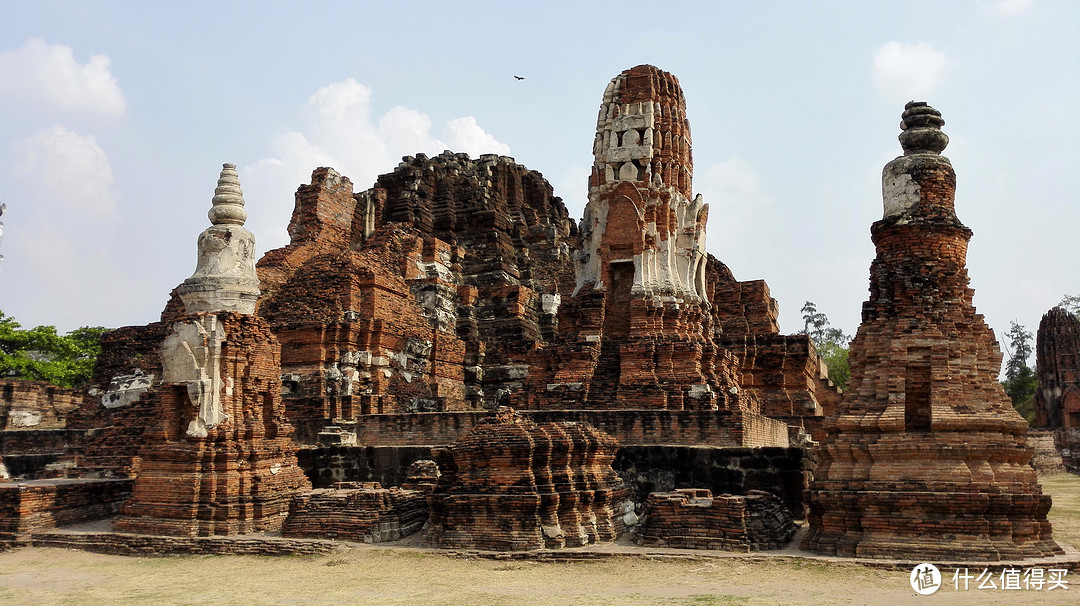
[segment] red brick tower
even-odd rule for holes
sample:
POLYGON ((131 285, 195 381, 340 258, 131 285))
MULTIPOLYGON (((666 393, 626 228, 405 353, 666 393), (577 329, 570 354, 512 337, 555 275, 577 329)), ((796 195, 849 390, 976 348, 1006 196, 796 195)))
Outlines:
POLYGON ((1013 408, 997 379, 1002 357, 993 333, 974 310, 966 267, 967 242, 973 233, 958 220, 954 211, 955 174, 949 160, 939 153, 948 145, 940 113, 924 103, 912 102, 904 110, 900 139, 905 154, 889 163, 883 171, 884 218, 870 228, 878 254, 871 266, 870 299, 863 306, 863 321, 851 346, 851 385, 834 415, 829 415, 810 492, 810 529, 802 547, 821 553, 847 556, 928 559, 952 558, 994 560, 1042 556, 1062 552, 1052 539, 1046 516, 1051 498, 1042 494, 1025 444, 1027 424, 1013 408))
POLYGON ((530 396, 530 406, 699 410, 739 408, 735 357, 718 351, 711 339, 713 331, 705 280, 707 258, 704 247, 707 207, 700 196, 691 195, 692 160, 690 131, 683 94, 675 76, 646 64, 624 71, 607 85, 598 119, 588 203, 580 228, 582 240, 575 292, 558 317, 564 343, 545 365, 534 365, 529 378, 541 392, 530 396))
POLYGON ((1037 362, 1038 388, 1035 397, 1036 426, 1048 428, 1080 429, 1080 319, 1061 307, 1054 307, 1043 316, 1037 334, 1037 362))
POLYGON ((311 487, 299 466, 281 398, 280 348, 266 321, 252 314, 258 290, 254 264, 254 236, 243 227, 246 215, 234 165, 224 165, 209 216, 213 224, 199 238, 199 263, 194 275, 178 289, 187 313, 177 318, 160 348, 162 381, 155 420, 144 435, 141 463, 131 496, 114 525, 117 531, 184 536, 228 535, 281 528, 292 496, 311 487))

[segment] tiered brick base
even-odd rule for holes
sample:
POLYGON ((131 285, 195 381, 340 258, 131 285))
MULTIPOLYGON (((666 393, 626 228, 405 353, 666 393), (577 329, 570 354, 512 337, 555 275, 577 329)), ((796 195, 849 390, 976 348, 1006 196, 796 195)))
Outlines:
POLYGON ((265 322, 257 317, 224 312, 217 316, 226 337, 221 349, 221 378, 232 387, 220 397, 228 420, 207 430, 207 437, 191 437, 184 432, 195 412, 184 385, 162 386, 156 427, 146 434, 141 465, 132 496, 114 525, 116 531, 184 536, 226 535, 279 529, 284 521, 292 495, 310 489, 310 484, 297 464, 296 452, 280 399, 280 371, 278 347, 265 322))
POLYGON ((714 497, 708 489, 683 489, 670 492, 651 493, 645 504, 644 516, 634 532, 634 539, 637 545, 694 549, 716 549, 745 552, 781 548, 790 542, 798 528, 790 512, 777 496, 761 491, 751 491, 744 495, 733 496, 726 494, 714 497))
POLYGON ((623 517, 629 506, 627 489, 611 468, 617 446, 615 439, 587 425, 567 422, 537 424, 505 411, 436 456, 442 475, 430 499, 430 523, 424 541, 438 547, 510 551, 577 546, 616 539, 625 529, 623 517))
POLYGON ((420 530, 427 518, 428 510, 425 493, 418 490, 407 490, 394 487, 386 489, 376 482, 366 483, 338 483, 332 489, 319 489, 294 497, 290 505, 289 514, 282 528, 282 536, 337 539, 371 543, 398 540, 420 530))

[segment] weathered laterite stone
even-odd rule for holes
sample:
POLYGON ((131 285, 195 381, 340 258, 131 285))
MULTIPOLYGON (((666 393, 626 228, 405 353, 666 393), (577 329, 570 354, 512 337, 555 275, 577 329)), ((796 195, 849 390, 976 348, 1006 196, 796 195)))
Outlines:
POLYGON ((1080 429, 1080 319, 1063 308, 1055 307, 1044 315, 1039 326, 1036 343, 1038 387, 1035 397, 1036 426, 1046 428, 1080 429))
POLYGON ((615 540, 624 530, 626 513, 633 513, 628 490, 611 467, 618 444, 612 437, 588 425, 570 422, 535 423, 504 408, 497 415, 437 455, 436 461, 442 473, 430 498, 430 524, 423 537, 427 544, 445 548, 514 551, 570 547, 615 540))
POLYGON ((371 543, 398 540, 420 530, 427 519, 428 508, 424 491, 393 487, 384 489, 378 482, 366 483, 342 482, 329 489, 319 489, 293 497, 286 520, 281 530, 283 536, 335 539, 371 543))
POLYGON ((901 125, 904 154, 887 165, 883 172, 884 217, 870 228, 878 253, 871 266, 870 298, 863 306, 863 320, 850 349, 851 379, 837 411, 826 418, 814 479, 808 492, 810 528, 802 547, 823 554, 874 558, 992 560, 1021 559, 1063 553, 1053 540, 1047 516, 1051 497, 1043 495, 1030 461, 1032 452, 1025 442, 1027 424, 1014 409, 997 379, 1002 357, 993 333, 974 310, 965 262, 970 231, 954 213, 955 174, 948 159, 938 154, 947 144, 940 113, 923 103, 907 104, 901 125))
POLYGON ((744 495, 725 494, 714 497, 708 489, 682 489, 669 492, 654 492, 648 496, 640 522, 633 532, 634 540, 638 545, 690 549, 714 549, 743 552, 783 548, 790 541, 798 529, 790 512, 779 498, 767 492, 753 490, 744 495))

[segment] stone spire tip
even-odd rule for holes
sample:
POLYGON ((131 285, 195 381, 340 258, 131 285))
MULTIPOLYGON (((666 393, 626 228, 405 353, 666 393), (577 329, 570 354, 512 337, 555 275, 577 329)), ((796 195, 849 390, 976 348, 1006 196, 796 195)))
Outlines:
POLYGON ((910 101, 905 106, 900 126, 903 131, 899 136, 905 155, 920 154, 940 154, 948 144, 949 138, 940 128, 946 123, 938 110, 921 101, 910 101))
POLYGON ((213 205, 208 214, 210 220, 213 225, 229 224, 244 225, 247 218, 247 214, 244 208, 245 203, 239 181, 235 164, 225 163, 220 174, 212 201, 213 205))

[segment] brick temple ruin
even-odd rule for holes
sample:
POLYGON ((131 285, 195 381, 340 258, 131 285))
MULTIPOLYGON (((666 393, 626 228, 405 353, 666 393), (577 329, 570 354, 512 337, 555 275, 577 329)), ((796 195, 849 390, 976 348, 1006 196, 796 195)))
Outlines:
POLYGON ((954 212, 956 176, 949 160, 940 154, 948 143, 940 113, 924 103, 910 102, 902 115, 900 140, 904 153, 883 169, 884 217, 870 228, 877 254, 870 268, 870 299, 863 304, 862 323, 850 348, 851 381, 835 414, 828 416, 810 491, 809 530, 802 547, 819 553, 852 557, 993 560, 1041 557, 1060 553, 1046 518, 1051 502, 1041 491, 1026 442, 1027 423, 1014 408, 997 379, 1002 357, 993 333, 974 310, 966 267, 967 244, 973 232, 962 224, 954 212))
POLYGON ((1036 372, 1038 383, 1034 401, 1036 419, 1033 427, 1051 431, 1055 445, 1067 470, 1080 473, 1080 318, 1061 307, 1055 307, 1047 312, 1041 320, 1036 337, 1036 372))
MULTIPOLYGON (((27 542, 36 531, 117 513, 111 544, 147 545, 145 536, 208 537, 280 530, 286 536, 393 541, 429 522, 423 542, 449 548, 509 550, 556 548, 613 540, 647 515, 637 537, 645 544, 744 550, 774 548, 787 543, 811 496, 812 549, 879 556, 907 555, 895 526, 928 515, 922 505, 884 517, 888 538, 868 540, 862 502, 847 495, 872 491, 890 511, 910 496, 999 503, 1009 511, 966 536, 977 548, 924 540, 919 547, 977 558, 1053 552, 1043 499, 1023 447, 1024 430, 993 377, 1001 361, 992 334, 974 313, 963 265, 968 232, 952 214, 952 172, 943 156, 904 156, 912 168, 874 230, 880 252, 853 357, 853 390, 844 396, 833 386, 809 336, 780 334, 777 305, 763 280, 742 281, 704 248, 709 206, 694 192, 691 137, 684 96, 675 76, 645 64, 622 72, 607 85, 600 105, 584 219, 576 223, 544 177, 504 156, 411 155, 363 192, 333 168, 317 168, 296 193, 287 246, 268 252, 256 263, 234 166, 223 169, 193 275, 173 292, 158 322, 108 332, 88 391, 68 404, 41 396, 41 427, 16 426, 0 432, 1 455, 20 460, 20 487, 43 481, 37 497, 24 501, 0 486, 0 541, 27 542), (75 494, 83 509, 64 510, 58 491, 75 494), (814 441, 822 442, 813 492, 814 441), (33 442, 37 459, 18 459, 33 442), (971 441, 947 458, 945 446, 971 441), (919 262, 929 278, 911 278, 919 262), (887 456, 867 464, 870 450, 887 456), (908 479, 909 467, 928 476, 908 479)), ((943 137, 925 110, 916 108, 918 126, 901 139, 943 137)))

